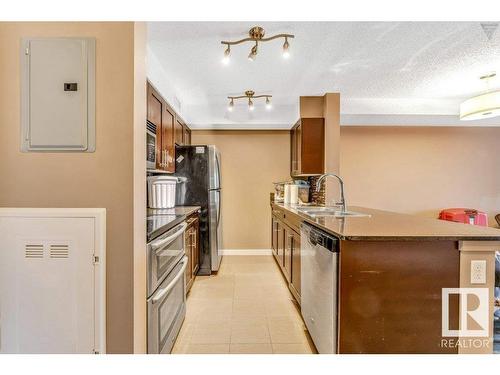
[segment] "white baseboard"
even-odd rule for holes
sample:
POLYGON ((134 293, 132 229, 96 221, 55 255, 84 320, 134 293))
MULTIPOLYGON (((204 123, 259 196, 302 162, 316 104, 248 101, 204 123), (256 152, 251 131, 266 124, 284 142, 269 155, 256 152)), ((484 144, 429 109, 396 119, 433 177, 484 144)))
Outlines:
POLYGON ((273 254, 271 249, 223 249, 222 251, 222 255, 226 256, 241 255, 264 255, 268 256, 273 254))

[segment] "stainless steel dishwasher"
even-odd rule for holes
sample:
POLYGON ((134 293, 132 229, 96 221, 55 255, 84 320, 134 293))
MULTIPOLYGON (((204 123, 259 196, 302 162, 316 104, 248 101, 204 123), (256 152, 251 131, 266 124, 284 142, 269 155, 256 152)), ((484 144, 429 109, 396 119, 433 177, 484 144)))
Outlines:
POLYGON ((337 352, 337 325, 338 255, 339 242, 337 238, 307 223, 302 223, 301 228, 301 312, 308 330, 319 353, 324 354, 332 354, 337 352))

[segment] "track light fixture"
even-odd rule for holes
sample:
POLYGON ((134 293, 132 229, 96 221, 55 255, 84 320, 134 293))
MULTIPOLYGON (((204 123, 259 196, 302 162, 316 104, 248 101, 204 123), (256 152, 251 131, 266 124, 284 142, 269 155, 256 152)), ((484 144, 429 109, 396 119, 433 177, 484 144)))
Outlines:
POLYGON ((257 55, 258 49, 258 42, 256 42, 256 43, 252 48, 248 56, 248 58, 250 61, 254 61, 257 55))
POLYGON ((234 100, 241 99, 247 99, 248 101, 248 109, 251 111, 255 110, 254 109, 254 104, 252 99, 261 98, 266 98, 266 109, 270 109, 272 108, 270 99, 272 98, 272 95, 255 95, 255 92, 252 90, 249 90, 245 91, 244 95, 236 96, 227 96, 230 101, 228 106, 228 110, 231 111, 234 107, 234 100))
POLYGON ((268 110, 272 109, 272 105, 270 101, 269 97, 266 97, 266 109, 268 110))
POLYGON ((224 56, 222 60, 222 61, 224 65, 228 65, 230 61, 230 47, 229 44, 224 52, 224 56))
POLYGON ((283 45, 283 54, 282 52, 283 58, 288 59, 290 57, 289 46, 288 39, 289 38, 285 37, 285 41, 283 45))
POLYGON ((234 101, 232 98, 228 106, 228 111, 232 112, 234 108, 234 101))
POLYGON ((288 38, 294 38, 294 35, 290 34, 278 34, 270 37, 264 38, 265 31, 262 27, 256 26, 249 30, 249 37, 240 40, 234 41, 221 41, 221 44, 228 46, 224 52, 223 64, 227 64, 229 62, 230 46, 246 42, 251 41, 255 42, 255 44, 251 49, 248 58, 250 61, 254 61, 257 55, 259 42, 265 42, 273 40, 279 38, 284 38, 285 40, 283 47, 283 58, 287 59, 290 55, 288 38))

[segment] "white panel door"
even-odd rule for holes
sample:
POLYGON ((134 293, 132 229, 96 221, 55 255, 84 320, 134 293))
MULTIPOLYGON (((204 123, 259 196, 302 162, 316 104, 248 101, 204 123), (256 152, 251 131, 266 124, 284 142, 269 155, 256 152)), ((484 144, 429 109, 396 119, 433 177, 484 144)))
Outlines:
POLYGON ((94 294, 94 267, 93 262, 95 226, 95 218, 42 218, 5 217, 0 219, 0 353, 93 353, 95 337, 94 294))

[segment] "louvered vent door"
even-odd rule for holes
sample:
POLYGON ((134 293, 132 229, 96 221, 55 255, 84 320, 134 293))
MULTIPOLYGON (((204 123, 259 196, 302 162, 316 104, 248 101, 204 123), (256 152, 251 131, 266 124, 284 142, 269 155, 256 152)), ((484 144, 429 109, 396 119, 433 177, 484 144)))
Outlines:
POLYGON ((94 349, 95 325, 94 296, 94 266, 92 261, 94 248, 94 218, 14 218, 4 219, 0 218, 0 349, 0 353, 92 353, 94 349))

